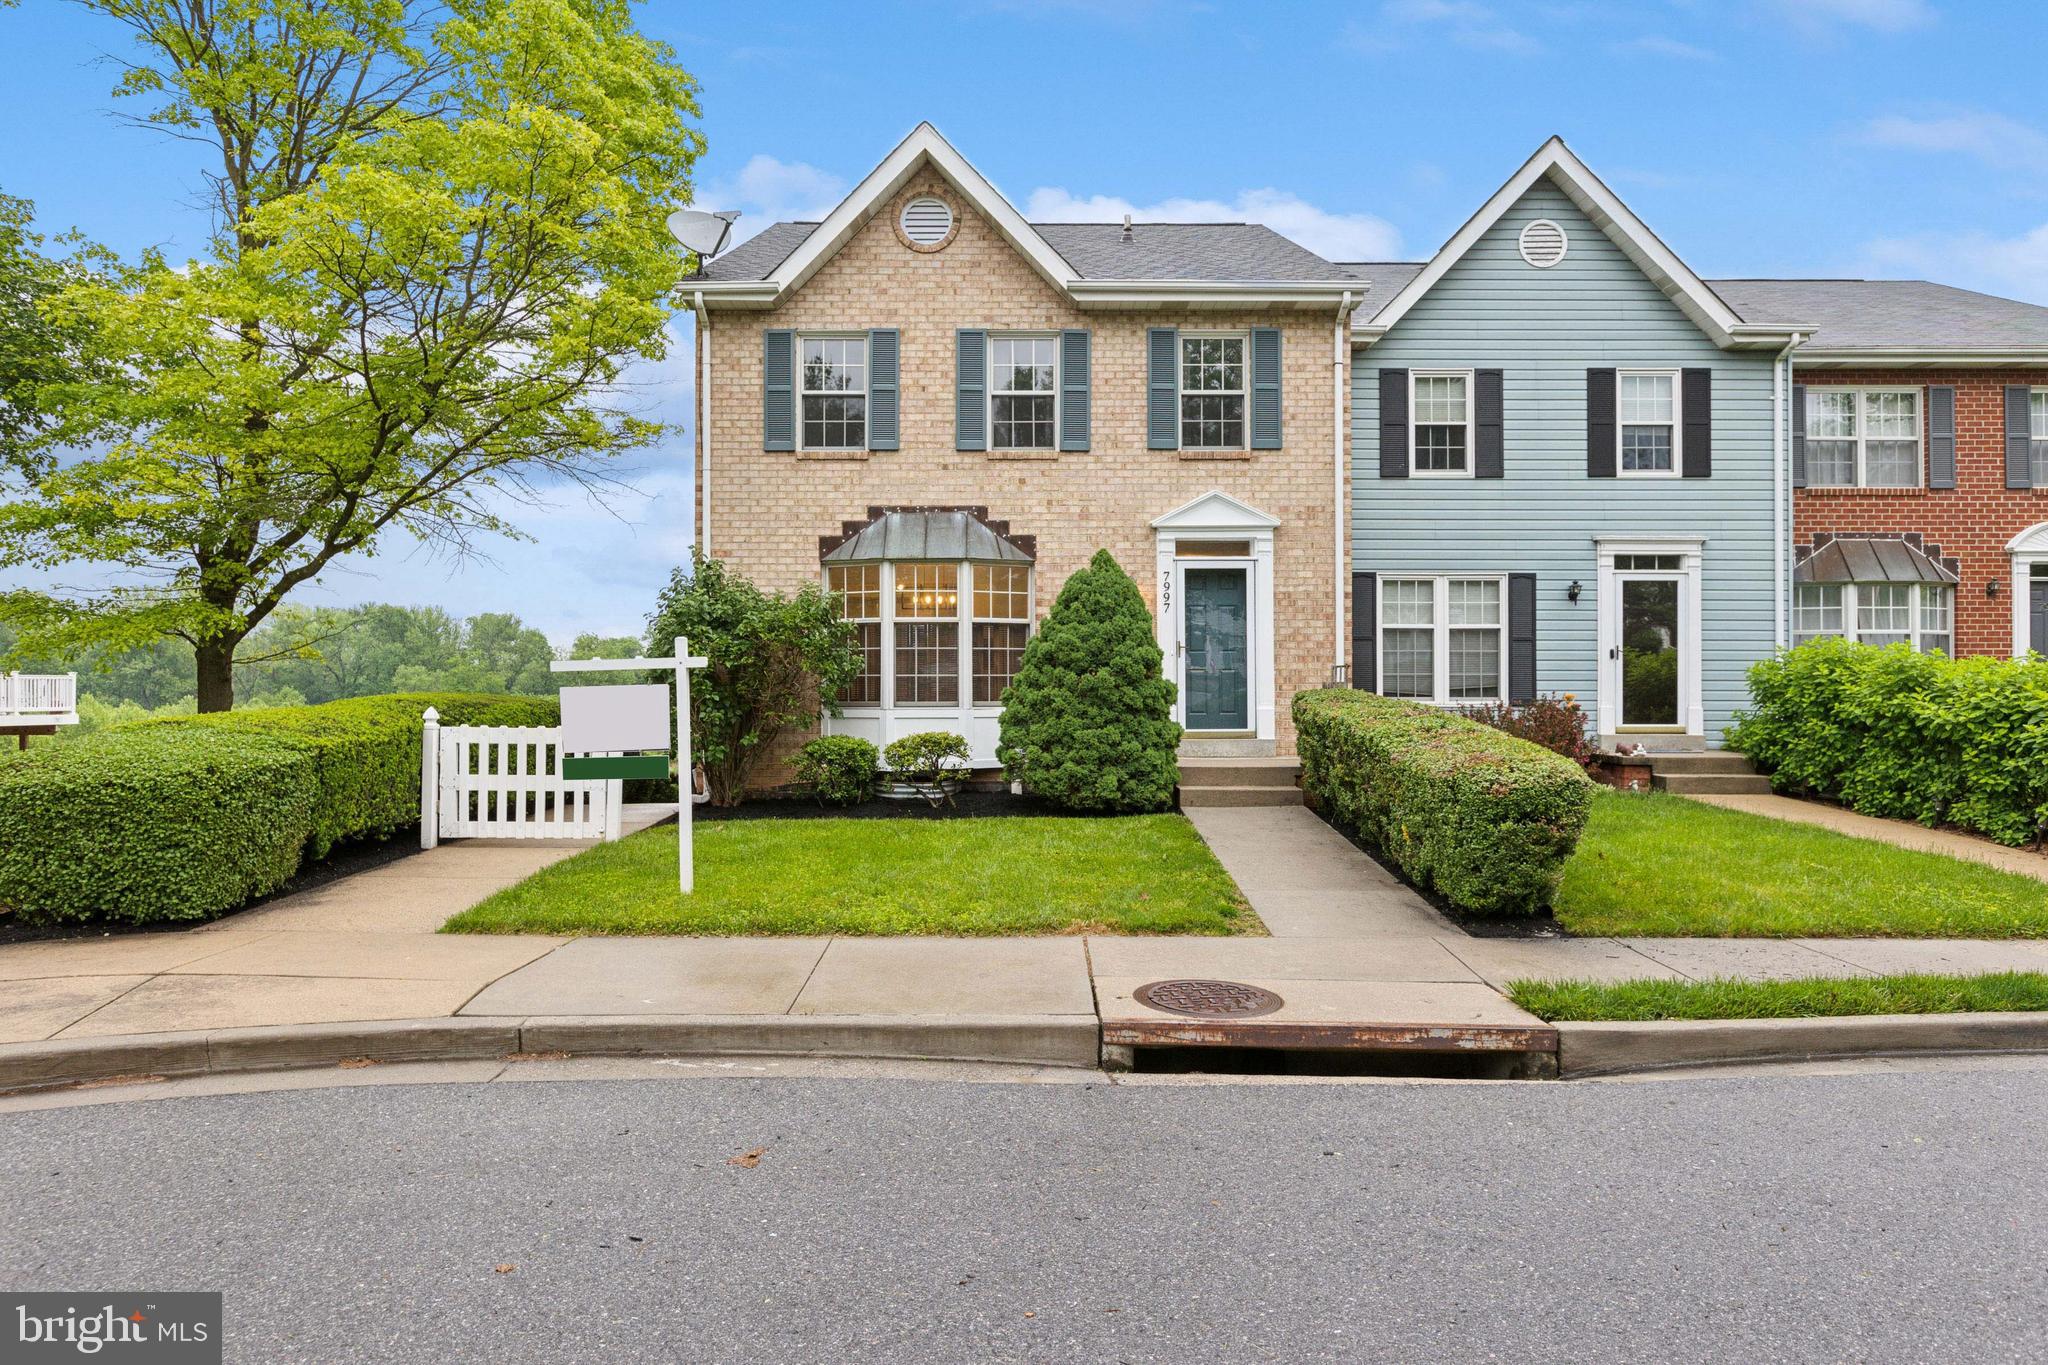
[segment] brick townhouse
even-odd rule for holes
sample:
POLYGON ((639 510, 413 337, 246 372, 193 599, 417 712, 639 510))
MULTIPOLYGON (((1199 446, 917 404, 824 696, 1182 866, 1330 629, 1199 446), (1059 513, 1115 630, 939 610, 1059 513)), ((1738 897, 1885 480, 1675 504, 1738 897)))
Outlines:
POLYGON ((2043 644, 2048 600, 2048 310, 1919 282, 1701 279, 1560 141, 1551 138, 1426 262, 1331 262, 1257 224, 1030 223, 929 124, 919 126, 821 222, 778 222, 707 263, 683 287, 698 324, 697 541, 771 590, 822 583, 859 627, 866 669, 826 728, 877 740, 942 728, 966 736, 978 767, 993 767, 1002 691, 1065 578, 1105 547, 1132 573, 1151 608, 1191 758, 1292 754, 1291 696, 1333 680, 1453 707, 1570 691, 1584 700, 1604 743, 1678 749, 1716 746, 1754 661, 1821 632, 1974 654, 2043 644))

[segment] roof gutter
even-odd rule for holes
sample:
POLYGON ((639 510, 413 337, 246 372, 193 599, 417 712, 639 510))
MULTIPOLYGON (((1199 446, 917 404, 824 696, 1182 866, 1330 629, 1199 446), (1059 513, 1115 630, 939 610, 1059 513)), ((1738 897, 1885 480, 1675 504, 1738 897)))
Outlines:
MULTIPOLYGON (((1347 434, 1344 420, 1350 353, 1347 337, 1350 317, 1356 305, 1351 291, 1346 289, 1339 304, 1333 327, 1333 468, 1333 581, 1333 628, 1332 683, 1342 676, 1347 663, 1346 642, 1346 617, 1349 559, 1346 531, 1351 517, 1347 495, 1347 434)), ((1360 287, 1361 296, 1369 285, 1360 287)))
POLYGON ((698 289, 693 296, 699 366, 698 384, 699 408, 697 423, 697 443, 698 461, 696 475, 698 484, 699 512, 695 529, 696 548, 707 559, 711 553, 711 333, 703 292, 698 289))
POLYGON ((1773 362, 1773 598, 1774 644, 1779 649, 1789 645, 1789 619, 1791 539, 1796 523, 1788 514, 1791 491, 1789 451, 1792 438, 1789 408, 1793 354, 1806 337, 1795 332, 1773 362))
POLYGON ((1844 348, 1808 350, 1804 352, 1806 365, 1986 366, 2003 365, 2048 365, 2048 347, 1944 349, 1920 347, 1844 348))

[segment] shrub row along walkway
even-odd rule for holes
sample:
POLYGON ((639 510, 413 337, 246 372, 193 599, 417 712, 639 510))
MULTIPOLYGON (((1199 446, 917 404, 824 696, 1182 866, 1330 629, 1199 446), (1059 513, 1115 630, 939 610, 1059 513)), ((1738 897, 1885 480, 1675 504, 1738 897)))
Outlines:
POLYGON ((1197 825, 1274 935, 1270 938, 1171 937, 644 939, 434 934, 446 916, 575 848, 457 842, 197 930, 0 946, 0 1064, 44 1043, 135 1035, 210 1035, 217 1049, 233 1030, 382 1020, 449 1019, 522 1024, 522 1037, 590 1038, 624 1015, 690 1021, 673 1050, 719 1051, 732 1028, 750 1028, 754 1050, 915 1050, 919 1029, 932 1030, 934 1053, 1075 1062, 1091 1057, 1099 1021, 1147 1015, 1130 996, 1139 984, 1170 977, 1219 977, 1270 986, 1288 1002, 1276 1021, 1510 1028, 1537 1024, 1497 990, 1513 978, 1669 979, 1794 977, 2048 969, 2048 943, 1896 940, 1490 939, 1465 935, 1306 810, 1292 807, 1196 811, 1197 825))

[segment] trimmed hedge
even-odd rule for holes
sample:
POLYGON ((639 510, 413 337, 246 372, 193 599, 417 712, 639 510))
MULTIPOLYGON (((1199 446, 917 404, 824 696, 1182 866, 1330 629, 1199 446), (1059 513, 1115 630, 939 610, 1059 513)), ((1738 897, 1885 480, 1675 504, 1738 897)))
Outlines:
POLYGON ((1726 739, 1768 773, 1778 790, 1831 797, 1864 814, 1962 827, 2014 847, 2039 839, 2048 828, 2048 662, 1915 653, 1904 643, 1883 648, 1824 637, 1754 665, 1748 673, 1754 708, 1738 716, 1726 739))
POLYGON ((42 746, 0 768, 0 903, 34 924, 98 919, 140 923, 207 919, 277 888, 293 874, 315 825, 316 757, 305 747, 262 735, 148 728, 110 732, 78 741, 42 746))
POLYGON ((1547 909, 1587 820, 1595 787, 1576 763, 1531 742, 1497 731, 1454 713, 1348 688, 1297 693, 1292 708, 1298 735, 1304 790, 1341 825, 1354 831, 1411 882, 1463 911, 1481 914, 1528 914, 1547 909))
POLYGON ((323 857, 338 840, 385 835, 418 822, 421 716, 432 705, 448 724, 547 725, 558 723, 556 699, 465 694, 415 694, 359 698, 307 707, 274 708, 139 722, 77 741, 39 746, 0 768, 0 904, 33 923, 104 920, 140 923, 211 918, 281 886, 305 860, 323 857))

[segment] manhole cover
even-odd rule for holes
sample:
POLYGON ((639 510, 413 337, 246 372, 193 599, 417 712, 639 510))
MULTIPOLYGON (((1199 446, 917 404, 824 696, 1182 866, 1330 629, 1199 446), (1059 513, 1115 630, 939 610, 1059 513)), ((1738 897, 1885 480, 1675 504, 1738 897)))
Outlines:
POLYGON ((1138 1002, 1159 1010, 1185 1015, 1212 1018, 1238 1018, 1265 1015, 1280 1009, 1284 1002, 1277 994, 1249 984, 1231 981, 1190 979, 1153 982, 1140 987, 1133 993, 1138 1002))

